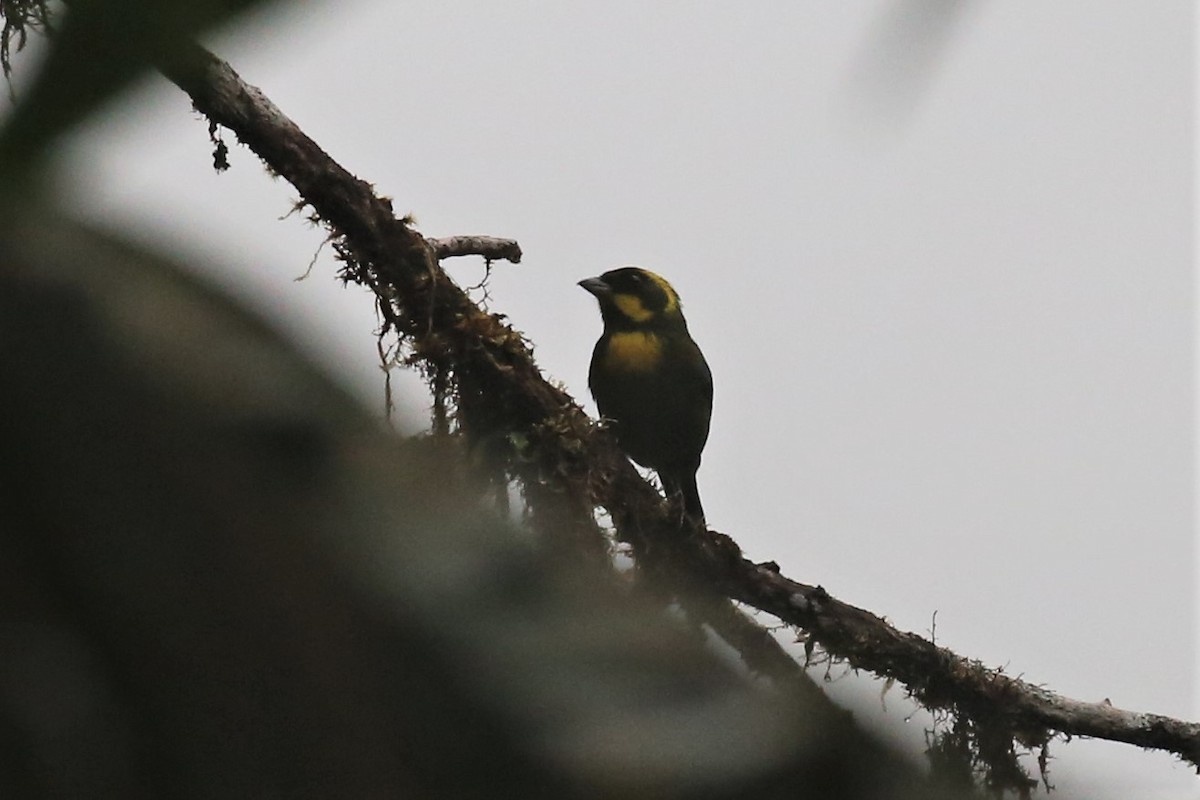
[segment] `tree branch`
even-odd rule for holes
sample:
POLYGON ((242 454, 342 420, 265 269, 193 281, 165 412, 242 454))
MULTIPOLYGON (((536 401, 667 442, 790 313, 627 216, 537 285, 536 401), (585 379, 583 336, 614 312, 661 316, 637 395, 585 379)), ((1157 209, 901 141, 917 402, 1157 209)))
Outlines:
POLYGON ((442 259, 459 256, 478 255, 488 260, 506 260, 514 264, 521 263, 522 251, 516 240, 487 236, 472 236, 460 235, 443 238, 426 238, 426 242, 430 245, 438 259, 442 259))
POLYGON ((457 385, 460 423, 474 441, 520 441, 508 467, 539 486, 551 480, 571 503, 572 537, 597 553, 603 544, 587 520, 593 501, 609 509, 619 538, 630 543, 640 561, 680 563, 726 595, 805 629, 828 653, 857 667, 901 681, 925 707, 948 709, 990 732, 1031 747, 1045 744, 1055 732, 1072 736, 1093 736, 1172 752, 1200 768, 1200 726, 1169 718, 1120 710, 1107 705, 1071 700, 966 659, 913 634, 898 631, 876 615, 834 599, 823 589, 788 580, 774 565, 758 565, 744 559, 734 540, 714 531, 680 531, 677 514, 673 516, 657 491, 637 474, 606 430, 598 429, 565 391, 543 379, 523 338, 495 316, 483 313, 436 265, 437 243, 430 243, 393 215, 390 203, 336 163, 258 90, 242 81, 229 65, 198 47, 186 64, 166 71, 209 119, 234 131, 273 171, 290 181, 341 241, 342 277, 369 286, 380 298, 386 324, 411 343, 415 361, 452 370, 457 385))
POLYGON ((1073 736, 1088 736, 1171 752, 1200 768, 1200 725, 1160 715, 1122 710, 1106 702, 1092 703, 1067 698, 962 657, 915 634, 901 632, 876 615, 833 598, 824 589, 795 582, 781 575, 775 565, 760 565, 744 560, 713 575, 731 596, 807 630, 829 654, 846 659, 852 666, 900 680, 923 705, 932 708, 950 706, 1007 728, 1024 746, 1039 746, 1048 742, 1050 730, 1073 736))

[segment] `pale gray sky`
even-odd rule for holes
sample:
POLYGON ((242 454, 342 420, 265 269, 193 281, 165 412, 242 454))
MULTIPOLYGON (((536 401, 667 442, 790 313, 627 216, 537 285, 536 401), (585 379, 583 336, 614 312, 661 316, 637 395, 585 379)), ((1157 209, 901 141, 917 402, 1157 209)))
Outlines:
MULTIPOLYGON (((1190 2, 968 1, 947 25, 895 18, 895 2, 509 3, 503 2, 298 2, 211 43, 348 169, 378 186, 429 235, 484 233, 518 238, 525 263, 495 267, 491 304, 534 341, 542 368, 587 403, 586 364, 601 325, 593 300, 575 281, 631 262, 659 271, 674 283, 716 378, 715 420, 699 482, 712 525, 733 535, 752 558, 777 560, 787 574, 926 634, 936 611, 939 643, 1077 698, 1195 719, 1196 562, 1194 535, 1193 8, 1190 2)), ((286 214, 294 195, 240 148, 227 175, 212 174, 206 130, 181 93, 157 78, 80 138, 62 173, 82 215, 179 243, 314 348, 320 359, 377 409, 382 395, 368 295, 336 285, 328 249, 306 282, 296 283, 323 236, 286 214)), ((1054 747, 1057 786, 1096 798, 1197 798, 1200 782, 1172 759, 1117 745, 1076 741, 1054 747)), ((919 752, 923 721, 895 691, 881 710, 878 682, 847 676, 834 692, 919 752)), ((449 267, 465 283, 477 282, 482 268, 467 262, 449 267)), ((414 392, 409 420, 419 425, 424 400, 414 392)))

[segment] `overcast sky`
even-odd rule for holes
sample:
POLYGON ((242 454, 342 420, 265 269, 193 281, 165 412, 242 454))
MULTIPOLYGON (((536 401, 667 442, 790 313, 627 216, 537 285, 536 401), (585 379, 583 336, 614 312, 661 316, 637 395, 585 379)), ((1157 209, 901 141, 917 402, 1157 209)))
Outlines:
MULTIPOLYGON (((212 39, 211 45, 352 172, 376 185, 428 235, 482 233, 518 238, 527 256, 520 266, 496 265, 490 303, 533 341, 543 370, 588 404, 585 368, 601 325, 594 301, 575 281, 629 263, 660 271, 679 289, 692 331, 714 370, 716 393, 712 434, 699 477, 710 524, 733 535, 754 560, 775 559, 786 573, 928 636, 935 612, 938 643, 1075 698, 1195 719, 1196 551, 1194 539, 1193 4, 1071 0, 688 3, 354 2, 299 2, 212 39)), ((297 283, 323 237, 288 212, 295 195, 238 148, 229 174, 212 174, 206 129, 182 94, 157 78, 78 138, 61 174, 79 213, 183 250, 299 338, 373 409, 383 405, 370 297, 336 283, 327 248, 306 281, 297 283)), ((1197 798, 1200 781, 1171 758, 1100 742, 1056 744, 1052 772, 1058 787, 1096 798, 1197 798)), ((922 720, 895 690, 881 709, 879 681, 849 676, 833 686, 836 695, 920 752, 922 720)), ((405 426, 420 426, 426 401, 412 382, 405 426)), ((479 281, 479 264, 448 265, 463 284, 479 281)))

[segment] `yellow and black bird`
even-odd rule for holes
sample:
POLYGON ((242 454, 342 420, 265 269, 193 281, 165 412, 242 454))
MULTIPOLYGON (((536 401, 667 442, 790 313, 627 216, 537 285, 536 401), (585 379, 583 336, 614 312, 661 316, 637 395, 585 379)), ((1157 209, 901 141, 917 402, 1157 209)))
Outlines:
POLYGON ((594 348, 589 374, 589 386, 602 416, 612 421, 622 450, 634 461, 657 472, 668 497, 681 494, 686 515, 702 523, 704 516, 695 477, 709 432, 713 392, 711 372, 705 358, 689 334, 676 290, 662 277, 642 268, 624 267, 578 283, 597 298, 605 330, 594 348))

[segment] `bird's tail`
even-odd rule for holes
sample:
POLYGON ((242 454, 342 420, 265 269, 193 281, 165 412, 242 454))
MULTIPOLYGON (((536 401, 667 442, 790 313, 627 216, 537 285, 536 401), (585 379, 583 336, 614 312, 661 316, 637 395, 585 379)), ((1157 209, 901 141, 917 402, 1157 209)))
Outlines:
POLYGON ((659 475, 667 497, 671 498, 677 495, 681 496, 685 514, 694 521, 702 525, 705 523, 705 516, 697 486, 695 469, 685 469, 678 472, 661 471, 659 475))

